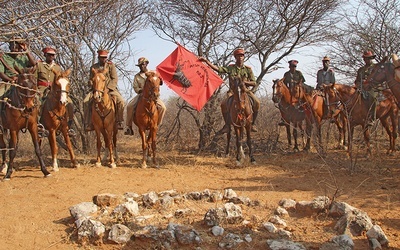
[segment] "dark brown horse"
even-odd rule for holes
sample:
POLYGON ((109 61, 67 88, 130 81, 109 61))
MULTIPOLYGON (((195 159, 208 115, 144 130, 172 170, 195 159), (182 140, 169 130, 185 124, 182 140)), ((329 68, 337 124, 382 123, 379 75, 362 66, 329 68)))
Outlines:
MULTIPOLYGON (((252 124, 253 114, 251 103, 248 94, 246 93, 247 89, 244 82, 239 78, 230 76, 229 81, 230 89, 233 90, 233 95, 228 101, 228 108, 230 116, 230 122, 234 129, 236 137, 236 164, 240 165, 242 160, 245 156, 242 143, 244 135, 244 131, 246 131, 246 141, 249 151, 250 162, 254 164, 256 163, 256 160, 254 159, 253 152, 251 136, 251 128, 252 124)), ((229 130, 227 134, 227 141, 226 154, 229 155, 229 147, 231 136, 231 126, 229 126, 229 130)))
POLYGON ((142 142, 142 160, 141 167, 146 169, 147 165, 147 159, 150 155, 150 147, 152 151, 152 161, 156 168, 160 168, 156 160, 156 146, 157 140, 158 122, 158 118, 159 114, 157 106, 157 101, 160 95, 160 87, 163 83, 158 73, 154 71, 147 71, 146 74, 146 81, 141 94, 138 101, 133 120, 138 129, 142 142), (149 132, 146 139, 146 133, 147 129, 149 132))
POLYGON ((92 69, 93 77, 91 80, 93 84, 92 87, 93 94, 92 98, 93 100, 91 105, 92 113, 91 119, 96 133, 97 143, 97 151, 96 166, 101 166, 101 158, 100 154, 101 148, 101 135, 104 137, 105 146, 108 150, 109 158, 109 166, 114 169, 116 166, 114 155, 114 151, 116 156, 117 131, 118 132, 116 121, 115 103, 112 99, 108 89, 106 86, 106 77, 107 69, 100 70, 92 69))
MULTIPOLYGON (((369 105, 358 90, 353 86, 335 83, 336 84, 326 85, 324 90, 331 104, 340 103, 343 105, 345 114, 348 118, 349 125, 348 142, 348 152, 350 157, 352 153, 352 139, 355 127, 359 125, 363 127, 364 140, 367 147, 367 155, 371 156, 370 141, 370 133, 368 123, 369 105)), ((387 152, 392 153, 395 149, 395 139, 397 138, 398 108, 393 98, 390 93, 386 91, 385 94, 386 98, 378 103, 376 111, 376 117, 379 118, 389 137, 390 142, 390 146, 387 152), (389 119, 390 117, 391 123, 390 125, 389 119)))
POLYGON ((70 156, 71 162, 73 167, 79 167, 73 151, 72 144, 68 132, 68 126, 66 118, 66 107, 70 86, 70 82, 68 78, 70 71, 69 70, 58 73, 56 73, 54 81, 50 87, 50 91, 47 96, 43 104, 42 108, 42 112, 40 122, 49 132, 48 138, 51 150, 53 166, 53 171, 59 171, 57 158, 58 152, 58 148, 56 140, 56 132, 59 131, 62 133, 70 156))
POLYGON ((31 136, 35 151, 35 153, 39 161, 41 170, 45 177, 51 176, 46 168, 42 156, 41 150, 39 145, 38 130, 37 123, 38 125, 38 105, 36 97, 38 94, 35 73, 35 67, 28 69, 18 70, 19 72, 17 84, 13 85, 7 98, 7 100, 1 113, 2 122, 5 130, 3 134, 0 134, 0 146, 2 150, 2 168, 7 167, 7 171, 4 179, 8 181, 11 177, 13 169, 13 161, 16 155, 18 145, 19 131, 26 132, 27 129, 31 136), (10 135, 8 148, 9 152, 9 162, 8 167, 6 161, 6 144, 4 138, 7 132, 8 129, 10 135))
MULTIPOLYGON (((395 67, 393 63, 387 62, 388 58, 386 55, 380 62, 375 65, 366 80, 368 84, 375 88, 383 88, 382 83, 386 83, 387 87, 391 90, 393 94, 396 98, 399 103, 400 101, 400 81, 396 80, 396 74, 400 69, 399 67, 400 65, 395 67)), ((396 60, 396 65, 398 62, 396 60)), ((395 58, 397 59, 397 55, 395 58)))
POLYGON ((299 151, 298 143, 297 138, 297 131, 300 130, 302 136, 304 133, 304 127, 303 122, 305 122, 306 128, 306 133, 307 137, 305 147, 304 145, 304 150, 308 151, 310 148, 311 132, 312 128, 311 119, 311 110, 299 105, 298 99, 294 98, 291 94, 289 88, 285 85, 284 78, 274 80, 273 89, 273 93, 272 100, 277 104, 281 114, 281 116, 285 123, 285 128, 286 128, 288 144, 292 145, 291 139, 291 135, 290 130, 292 124, 293 127, 294 151, 299 151))
POLYGON ((312 112, 312 123, 316 125, 318 142, 320 148, 322 145, 322 126, 324 120, 332 120, 336 125, 339 131, 338 148, 345 148, 345 139, 344 141, 346 130, 346 116, 344 115, 340 105, 335 107, 334 113, 331 109, 328 109, 329 103, 324 102, 324 97, 321 95, 319 90, 306 91, 306 89, 302 82, 298 82, 293 85, 291 92, 293 97, 300 100, 300 102, 305 103, 309 108, 312 112))

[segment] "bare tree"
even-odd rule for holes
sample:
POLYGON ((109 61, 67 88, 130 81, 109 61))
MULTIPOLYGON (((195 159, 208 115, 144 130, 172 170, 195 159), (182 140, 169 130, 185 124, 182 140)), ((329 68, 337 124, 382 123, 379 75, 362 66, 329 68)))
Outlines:
MULTIPOLYGON (((82 121, 83 112, 82 101, 88 90, 86 84, 88 80, 90 66, 96 61, 98 49, 102 48, 110 51, 110 58, 116 65, 119 70, 120 79, 124 78, 133 79, 133 73, 125 65, 131 56, 130 42, 134 37, 135 32, 146 28, 147 22, 148 2, 144 0, 84 0, 78 1, 40 0, 32 2, 17 0, 15 1, 3 1, 3 10, 0 14, 0 20, 2 24, 0 28, 1 33, 0 40, 4 42, 13 36, 22 36, 30 39, 30 48, 39 58, 42 56, 41 49, 48 45, 56 47, 58 51, 57 61, 64 68, 72 68, 73 72, 71 76, 72 88, 71 94, 75 104, 78 121, 82 121)), ((86 137, 81 126, 82 122, 76 122, 82 138, 83 145, 86 145, 86 137)))
MULTIPOLYGON (((339 5, 340 1, 336 0, 304 0, 300 1, 282 0, 265 1, 261 0, 251 1, 242 0, 218 1, 205 0, 201 1, 191 0, 187 1, 169 0, 156 1, 158 7, 152 18, 154 31, 162 38, 185 45, 201 56, 207 57, 217 65, 226 65, 231 62, 233 48, 240 46, 246 47, 247 52, 246 56, 258 58, 261 71, 257 78, 258 85, 262 82, 263 77, 275 69, 283 58, 289 55, 296 49, 322 41, 326 38, 325 27, 333 25, 330 17, 332 13, 339 5)), ((215 111, 219 109, 219 99, 222 88, 220 88, 210 100, 202 111, 202 116, 192 116, 196 119, 203 119, 201 122, 197 121, 200 137, 199 146, 200 150, 211 141, 212 133, 218 117, 221 121, 221 113, 215 111)))
POLYGON ((400 11, 400 2, 395 0, 359 0, 351 3, 344 9, 339 12, 337 20, 342 20, 337 23, 332 31, 332 46, 328 53, 332 55, 336 62, 336 70, 342 74, 348 80, 344 80, 344 83, 353 83, 356 77, 357 69, 363 65, 361 58, 363 51, 368 50, 372 50, 377 56, 377 60, 382 59, 384 56, 399 52, 400 44, 400 21, 398 18, 400 11))

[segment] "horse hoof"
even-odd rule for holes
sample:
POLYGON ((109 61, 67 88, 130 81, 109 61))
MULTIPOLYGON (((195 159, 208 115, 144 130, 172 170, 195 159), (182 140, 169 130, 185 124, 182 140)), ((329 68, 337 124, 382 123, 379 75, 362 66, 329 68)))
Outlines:
POLYGON ((10 178, 4 178, 3 181, 10 181, 10 178))
POLYGON ((252 165, 256 165, 257 164, 255 160, 252 160, 251 163, 252 165))
POLYGON ((59 168, 57 167, 53 167, 52 171, 53 169, 53 172, 58 172, 59 170, 59 168))
POLYGON ((48 174, 44 176, 45 178, 52 177, 52 175, 50 174, 48 174))
POLYGON ((240 161, 236 161, 236 166, 241 166, 241 162, 240 161))
POLYGON ((102 166, 100 162, 96 162, 95 165, 95 167, 101 167, 102 166))
POLYGON ((117 168, 117 165, 115 163, 111 163, 113 164, 110 164, 110 168, 117 168))
POLYGON ((81 167, 80 164, 76 164, 72 167, 76 168, 80 168, 81 167))
POLYGON ((146 164, 142 164, 141 167, 143 169, 147 168, 147 165, 146 164))

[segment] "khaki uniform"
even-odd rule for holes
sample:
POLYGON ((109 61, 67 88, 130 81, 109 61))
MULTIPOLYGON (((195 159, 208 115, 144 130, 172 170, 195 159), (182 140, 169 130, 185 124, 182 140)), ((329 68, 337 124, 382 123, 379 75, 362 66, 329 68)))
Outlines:
MULTIPOLYGON (((53 61, 53 62, 49 64, 49 63, 40 60, 37 64, 37 68, 36 72, 38 88, 40 95, 38 98, 39 103, 43 104, 43 102, 47 95, 49 90, 49 88, 53 83, 55 79, 55 74, 53 71, 57 73, 61 73, 62 69, 61 68, 58 64, 53 61)), ((66 117, 71 124, 72 122, 74 113, 73 112, 73 105, 72 101, 68 95, 68 104, 66 105, 67 113, 66 112, 66 117)), ((39 110, 41 111, 41 107, 39 110)))
POLYGON ((332 84, 336 82, 334 72, 332 68, 328 68, 327 70, 322 69, 318 70, 317 75, 317 83, 316 88, 318 89, 321 87, 325 84, 332 84))
MULTIPOLYGON (((133 87, 134 91, 138 94, 127 104, 126 110, 127 108, 126 126, 130 128, 131 127, 132 127, 133 120, 133 116, 136 109, 137 104, 143 88, 145 84, 146 80, 146 76, 144 72, 139 72, 134 76, 133 87)), ((166 107, 165 105, 160 98, 157 99, 157 103, 159 114, 158 125, 161 125, 163 120, 164 114, 165 116, 166 107)))
MULTIPOLYGON (((242 80, 249 81, 254 81, 255 83, 255 77, 251 67, 247 66, 238 67, 236 64, 232 64, 226 67, 222 66, 218 67, 218 73, 224 73, 233 76, 239 76, 242 80)), ((248 91, 249 96, 253 101, 253 126, 255 122, 257 117, 260 105, 260 101, 259 100, 252 91, 248 91)), ((229 97, 233 94, 231 88, 227 93, 227 98, 221 102, 221 110, 223 114, 225 122, 227 123, 228 115, 228 111, 227 104, 229 97)))
POLYGON ((370 122, 376 119, 376 110, 377 98, 378 92, 371 88, 366 89, 365 81, 371 72, 375 65, 376 64, 372 63, 369 66, 365 65, 359 68, 357 72, 357 76, 355 82, 356 87, 362 92, 367 93, 367 95, 363 94, 363 98, 367 100, 366 104, 369 110, 369 118, 370 122))
MULTIPOLYGON (((18 72, 14 69, 14 67, 23 68, 29 67, 30 65, 29 59, 26 55, 20 54, 18 55, 14 58, 10 55, 6 53, 0 55, 0 72, 4 73, 6 75, 11 78, 18 76, 18 72)), ((1 97, 10 89, 9 85, 4 82, 0 83, 0 97, 1 97)))
MULTIPOLYGON (((109 90, 109 94, 110 94, 112 98, 116 100, 116 109, 117 115, 116 113, 117 122, 123 122, 124 101, 125 102, 123 98, 119 92, 117 87, 118 81, 117 71, 115 65, 111 61, 107 61, 103 67, 99 62, 91 66, 90 71, 89 84, 90 89, 92 86, 91 80, 93 76, 92 69, 102 70, 104 67, 108 69, 105 75, 106 77, 106 86, 109 90)), ((84 109, 85 125, 91 125, 91 113, 92 91, 85 96, 84 102, 84 109)))
POLYGON ((302 83, 306 83, 304 82, 306 81, 301 71, 297 70, 295 70, 293 74, 291 71, 289 71, 285 72, 284 77, 284 82, 286 86, 290 89, 291 89, 294 83, 298 83, 298 82, 302 81, 302 83))

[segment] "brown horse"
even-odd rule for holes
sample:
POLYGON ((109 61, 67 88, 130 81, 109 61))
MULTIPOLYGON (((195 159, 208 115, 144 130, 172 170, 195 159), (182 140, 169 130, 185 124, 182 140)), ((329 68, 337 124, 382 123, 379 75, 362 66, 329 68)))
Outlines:
MULTIPOLYGON (((396 98, 399 103, 400 101, 400 81, 396 80, 397 72, 400 71, 400 65, 395 67, 393 63, 387 62, 388 58, 387 56, 374 66, 366 80, 368 84, 375 88, 381 88, 383 83, 386 83, 387 87, 391 90, 393 94, 396 98)), ((392 57, 396 64, 400 64, 397 60, 397 56, 393 55, 392 57)))
POLYGON ((56 141, 56 132, 59 130, 63 134, 64 140, 67 146, 68 151, 70 155, 71 162, 73 167, 79 167, 73 151, 72 144, 68 132, 68 126, 66 118, 66 105, 68 101, 68 95, 70 86, 70 82, 68 78, 71 71, 67 70, 59 73, 56 73, 54 81, 50 87, 50 91, 47 96, 43 104, 42 108, 42 112, 40 122, 49 132, 48 138, 51 150, 53 166, 53 171, 59 171, 58 164, 57 160, 58 148, 56 141))
MULTIPOLYGON (((249 153, 250 161, 253 164, 257 163, 253 155, 252 141, 251 138, 251 130, 253 115, 250 99, 247 93, 247 89, 244 82, 239 78, 230 76, 229 81, 230 89, 233 90, 233 95, 228 101, 228 108, 230 116, 230 121, 231 125, 233 125, 236 137, 236 164, 239 165, 241 164, 241 159, 245 157, 242 143, 244 134, 244 129, 246 132, 246 142, 249 149, 249 153)), ((226 154, 229 155, 229 148, 231 136, 231 126, 229 126, 229 130, 227 134, 227 141, 226 154)))
POLYGON ((13 161, 16 155, 18 145, 19 131, 26 132, 27 129, 30 132, 36 155, 39 161, 41 170, 45 177, 51 176, 45 166, 39 144, 38 131, 38 103, 36 102, 37 90, 36 78, 34 73, 36 69, 35 67, 28 69, 18 70, 19 72, 17 84, 13 85, 10 91, 3 108, 1 114, 4 129, 4 133, 0 135, 0 146, 2 150, 2 168, 7 167, 7 171, 4 177, 5 180, 9 180, 11 177, 13 169, 13 161), (6 161, 6 144, 4 138, 7 132, 8 129, 10 135, 9 142, 9 162, 8 167, 6 161))
POLYGON ((146 74, 146 81, 143 87, 142 93, 139 98, 135 112, 133 118, 134 123, 138 128, 139 133, 141 137, 143 154, 141 167, 146 169, 147 165, 147 158, 150 154, 150 146, 152 151, 152 160, 154 165, 158 168, 160 168, 156 160, 156 148, 158 125, 158 118, 159 114, 157 106, 157 101, 160 95, 160 87, 163 83, 158 73, 154 71, 147 71, 146 74), (148 136, 146 140, 146 131, 149 130, 148 136))
POLYGON ((302 135, 304 135, 304 130, 303 121, 305 121, 306 127, 306 136, 307 134, 306 144, 303 149, 307 151, 310 149, 310 142, 312 126, 311 121, 311 110, 298 105, 298 99, 294 98, 291 94, 289 88, 285 84, 284 79, 277 79, 273 81, 273 93, 272 100, 277 104, 281 114, 281 116, 285 123, 285 128, 286 128, 288 144, 292 146, 290 128, 293 124, 294 151, 299 151, 298 143, 297 138, 297 130, 299 129, 302 135))
POLYGON ((116 165, 114 157, 114 150, 116 156, 116 149, 117 133, 118 131, 116 123, 116 119, 115 104, 110 95, 107 87, 106 86, 106 74, 108 69, 99 70, 95 69, 92 69, 93 77, 91 80, 93 84, 92 89, 93 93, 91 106, 92 112, 91 119, 96 133, 97 143, 97 151, 96 166, 101 166, 101 158, 100 154, 101 148, 101 135, 104 137, 105 146, 108 150, 109 158, 109 166, 112 168, 116 168, 116 165))
POLYGON ((335 106, 336 108, 333 113, 328 107, 330 105, 324 101, 325 98, 321 95, 319 90, 306 91, 306 89, 301 81, 294 84, 292 88, 291 93, 294 98, 299 99, 303 103, 308 106, 311 111, 312 109, 312 123, 316 124, 318 142, 320 148, 322 145, 322 129, 323 121, 328 119, 334 121, 338 129, 339 133, 338 148, 345 148, 345 139, 344 141, 346 130, 346 117, 343 113, 340 106, 335 106))
MULTIPOLYGON (((352 153, 352 139, 355 127, 359 125, 363 127, 364 140, 367 147, 367 155, 371 156, 370 141, 370 136, 369 127, 367 127, 369 111, 369 106, 366 102, 361 93, 353 86, 335 83, 324 87, 324 90, 331 104, 338 103, 343 104, 344 110, 349 122, 348 145, 348 153, 350 157, 352 153)), ((390 146, 387 153, 392 153, 395 149, 395 139, 397 138, 398 108, 391 94, 386 91, 385 94, 386 98, 378 103, 376 111, 376 117, 379 118, 389 137, 390 141, 390 146), (392 119, 390 125, 388 118, 392 119)), ((333 106, 331 106, 333 112, 333 106)))

